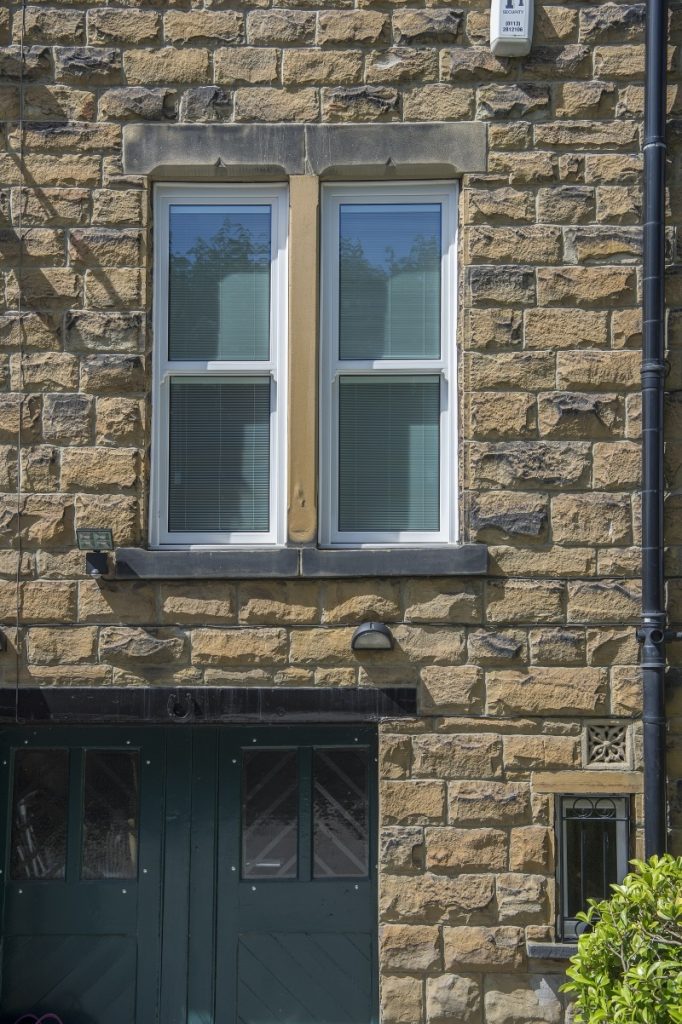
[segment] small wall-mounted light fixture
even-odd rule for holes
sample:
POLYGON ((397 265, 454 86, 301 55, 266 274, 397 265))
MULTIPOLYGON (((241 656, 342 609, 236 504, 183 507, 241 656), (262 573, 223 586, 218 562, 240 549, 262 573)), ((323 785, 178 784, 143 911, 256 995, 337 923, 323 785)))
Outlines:
POLYGON ((379 622, 366 622, 357 627, 352 637, 351 646, 353 650, 391 650, 394 646, 394 638, 388 626, 379 622))
POLYGON ((78 549, 86 551, 86 573, 92 577, 100 577, 108 574, 109 569, 107 552, 114 550, 112 529, 106 528, 77 528, 76 533, 78 549))

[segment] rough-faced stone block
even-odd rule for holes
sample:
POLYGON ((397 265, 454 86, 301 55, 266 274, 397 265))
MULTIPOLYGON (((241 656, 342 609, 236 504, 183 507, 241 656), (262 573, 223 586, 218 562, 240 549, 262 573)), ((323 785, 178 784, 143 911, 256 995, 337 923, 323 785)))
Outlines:
POLYGON ((244 628, 210 629, 198 628, 192 631, 192 662, 197 665, 212 666, 247 665, 272 665, 285 663, 287 659, 287 635, 285 630, 280 628, 244 628))
POLYGON ((439 968, 442 964, 439 940, 439 929, 435 926, 395 924, 383 924, 380 929, 380 961, 385 971, 407 971, 413 974, 419 974, 439 968))
POLYGON ((486 979, 484 1001, 486 1020, 488 1024, 560 1024, 563 1014, 561 998, 559 994, 559 987, 562 982, 561 976, 542 975, 530 976, 522 979, 501 975, 492 975, 486 979))
POLYGON ((507 783, 488 781, 464 781, 448 783, 449 820, 456 825, 481 825, 524 824, 529 822, 530 810, 530 796, 528 786, 522 783, 507 783))
POLYGON ((481 670, 475 666, 426 666, 421 669, 420 675, 421 681, 420 698, 422 713, 443 715, 475 712, 482 709, 484 696, 483 676, 481 670))
POLYGON ((408 825, 424 825, 442 822, 445 809, 445 783, 438 781, 404 781, 382 781, 380 788, 380 812, 382 824, 387 825, 403 824, 408 825))
POLYGON ((588 492, 589 493, 556 495, 552 500, 552 523, 554 540, 559 543, 590 544, 614 544, 627 545, 632 542, 632 513, 629 496, 608 493, 588 492))
POLYGON ((426 849, 426 866, 428 870, 449 872, 468 871, 495 871, 504 870, 507 865, 508 834, 500 829, 488 828, 470 828, 462 829, 447 827, 425 829, 426 849))
POLYGON ((560 581, 554 582, 530 580, 489 581, 487 593, 487 619, 491 622, 521 622, 558 621, 563 618, 564 586, 560 581))
POLYGON ((421 1020, 423 1012, 423 1004, 422 983, 420 979, 412 977, 396 977, 387 975, 382 977, 380 982, 381 992, 381 1018, 388 1024, 412 1024, 416 1021, 421 1020))
POLYGON ((492 714, 511 715, 539 715, 558 714, 575 716, 600 713, 605 710, 607 698, 607 679, 604 671, 596 668, 544 668, 536 667, 525 672, 509 671, 490 671, 486 678, 488 712, 492 714))
POLYGON ((444 965, 447 970, 484 971, 507 970, 511 971, 521 969, 525 962, 523 929, 516 927, 507 926, 497 928, 475 927, 445 927, 443 931, 444 953, 444 965))
POLYGON ((450 1022, 456 1020, 465 1021, 469 1024, 476 1024, 481 1018, 481 990, 479 980, 459 975, 445 974, 437 977, 427 979, 427 1021, 432 1022, 450 1022))
POLYGON ((428 735, 415 737, 412 742, 413 752, 412 774, 416 777, 430 777, 438 779, 459 778, 471 778, 482 779, 500 777, 502 770, 502 740, 494 735, 477 735, 465 733, 458 735, 428 735))

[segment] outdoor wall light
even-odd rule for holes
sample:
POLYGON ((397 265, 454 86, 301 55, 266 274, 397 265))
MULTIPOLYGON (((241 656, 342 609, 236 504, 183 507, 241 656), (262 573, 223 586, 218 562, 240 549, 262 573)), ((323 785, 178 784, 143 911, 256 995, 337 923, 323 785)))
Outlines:
POLYGON ((106 528, 77 528, 76 533, 77 543, 80 550, 86 551, 86 573, 92 577, 99 577, 107 575, 109 570, 108 559, 106 552, 114 550, 112 529, 106 528))
POLYGON ((353 650, 391 650, 394 646, 394 638, 388 626, 379 622, 366 622, 357 627, 352 637, 351 646, 353 650))

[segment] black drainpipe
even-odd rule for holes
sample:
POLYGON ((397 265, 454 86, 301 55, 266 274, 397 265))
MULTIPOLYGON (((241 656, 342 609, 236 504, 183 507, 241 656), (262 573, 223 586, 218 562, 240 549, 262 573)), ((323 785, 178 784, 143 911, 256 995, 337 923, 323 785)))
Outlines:
POLYGON ((665 648, 667 636, 664 594, 663 503, 664 493, 663 460, 663 428, 665 316, 665 215, 667 11, 667 0, 648 0, 646 7, 646 66, 644 144, 643 311, 642 413, 643 423, 642 474, 642 624, 637 637, 642 642, 643 698, 645 857, 665 853, 667 832, 666 817, 666 789, 665 648))

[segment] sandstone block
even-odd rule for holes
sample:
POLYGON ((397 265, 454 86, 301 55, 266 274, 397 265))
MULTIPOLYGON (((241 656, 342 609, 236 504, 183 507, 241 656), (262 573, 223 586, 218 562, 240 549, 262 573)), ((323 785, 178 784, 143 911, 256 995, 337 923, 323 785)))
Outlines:
MULTIPOLYGON (((57 449, 49 445, 39 445, 32 447, 23 447, 21 455, 22 490, 36 492, 53 492, 59 490, 59 453, 57 449)), ((6 490, 13 490, 16 486, 16 458, 13 467, 8 467, 5 471, 6 490)))
POLYGON ((380 887, 380 918, 385 921, 422 922, 430 924, 445 920, 457 920, 466 915, 484 911, 490 906, 494 897, 494 882, 492 877, 485 875, 459 875, 456 879, 441 875, 420 874, 415 876, 385 876, 380 887))
POLYGON ((548 627, 529 630, 529 641, 531 660, 532 664, 559 665, 583 664, 585 660, 585 640, 584 631, 580 629, 570 629, 561 627, 555 628, 548 627))
POLYGON ((590 225, 566 228, 564 232, 564 257, 567 262, 587 263, 588 262, 616 260, 620 262, 632 262, 640 257, 642 245, 642 229, 635 227, 624 227, 612 225, 607 227, 590 225))
POLYGON ((627 185, 599 186, 596 191, 596 218, 598 222, 617 224, 639 224, 641 220, 642 208, 642 196, 639 188, 627 185))
POLYGON ((554 155, 538 151, 531 153, 516 152, 508 153, 498 151, 490 153, 489 162, 489 170, 492 174, 508 176, 509 184, 543 184, 554 181, 558 167, 558 161, 554 155))
POLYGON ((384 652, 383 661, 406 661, 421 664, 441 664, 452 665, 463 660, 465 644, 464 630, 449 626, 423 626, 407 624, 399 624, 393 630, 395 648, 389 656, 384 652))
POLYGON ((120 397, 104 397, 97 400, 96 415, 96 442, 99 446, 103 444, 126 445, 136 445, 141 446, 144 442, 144 431, 143 427, 144 405, 140 400, 120 397))
POLYGON ((89 396, 77 393, 51 394, 45 396, 43 404, 43 436, 46 441, 57 444, 70 445, 86 445, 92 442, 92 413, 93 401, 89 396))
POLYGON ((245 83, 250 84, 257 84, 273 82, 277 79, 279 68, 278 52, 276 48, 258 47, 231 47, 217 50, 214 55, 214 79, 217 84, 229 85, 245 83))
POLYGON ((500 777, 502 769, 502 740, 494 735, 476 735, 467 734, 429 735, 414 737, 412 742, 413 756, 412 772, 415 777, 431 777, 440 779, 457 778, 474 778, 483 779, 500 777))
POLYGON ((469 79, 486 80, 491 77, 503 77, 509 73, 509 59, 495 57, 488 47, 469 47, 457 47, 442 51, 441 58, 441 76, 443 80, 469 79))
POLYGON ((355 659, 351 647, 351 642, 353 630, 349 628, 310 628, 291 631, 290 640, 290 656, 292 663, 304 665, 324 666, 353 663, 355 659))
POLYGON ((528 580, 506 580, 502 581, 489 582, 487 594, 487 617, 489 622, 515 622, 560 621, 563 617, 564 585, 559 582, 528 580))
POLYGON ((192 631, 192 660, 194 664, 211 666, 248 665, 272 665, 285 663, 287 659, 287 637, 285 629, 269 628, 249 628, 207 629, 198 628, 192 631))
POLYGON ((92 491, 119 487, 126 488, 133 487, 138 480, 139 466, 139 455, 136 448, 108 448, 100 446, 96 447, 65 449, 62 455, 61 482, 65 489, 92 491))
POLYGON ((421 684, 420 698, 422 712, 426 714, 438 713, 443 715, 463 713, 473 713, 482 709, 484 696, 483 677, 481 670, 474 666, 447 667, 443 666, 424 666, 420 672, 421 684))
POLYGON ((200 586, 184 583, 165 583, 161 585, 160 596, 161 618, 164 623, 181 624, 187 623, 198 624, 230 624, 236 622, 236 592, 235 587, 222 581, 204 581, 200 586))
POLYGON ((522 928, 507 926, 496 928, 474 927, 447 927, 443 928, 444 958, 445 968, 465 971, 518 970, 524 966, 525 958, 523 945, 524 935, 522 928))
POLYGON ((263 624, 309 624, 319 621, 318 600, 318 584, 314 582, 267 582, 255 581, 241 584, 239 594, 239 622, 250 625, 263 624))
POLYGON ((88 86, 121 82, 121 55, 119 50, 105 47, 79 46, 57 47, 54 51, 55 77, 57 82, 78 84, 85 81, 88 86))
POLYGON ((301 89, 295 92, 288 92, 280 89, 268 88, 253 89, 249 88, 242 88, 237 91, 235 99, 235 120, 247 122, 316 121, 318 117, 319 109, 317 91, 311 88, 301 89))
POLYGON ((613 83, 598 81, 585 81, 566 83, 559 86, 556 112, 558 117, 573 119, 602 118, 613 115, 615 102, 616 90, 613 83))
POLYGON ((552 500, 552 521, 554 538, 559 543, 606 544, 630 544, 632 540, 632 514, 629 496, 608 493, 590 492, 592 493, 556 495, 552 500))
POLYGON ((637 666, 616 666, 611 669, 611 714, 628 717, 640 716, 642 710, 643 692, 642 670, 637 666))
POLYGON ((468 120, 473 117, 474 97, 474 89, 460 88, 446 84, 434 84, 405 90, 403 94, 403 114, 405 120, 421 121, 431 119, 444 120, 468 120))
POLYGON ((448 787, 448 804, 450 821, 458 825, 480 825, 523 824, 528 823, 530 816, 530 798, 528 786, 522 783, 508 783, 489 781, 467 781, 465 782, 449 782, 448 787))
POLYGON ((27 631, 27 657, 30 664, 36 665, 71 664, 86 664, 95 660, 97 644, 97 630, 91 627, 49 628, 32 627, 27 631))
POLYGON ((11 494, 0 497, 0 539, 5 546, 15 545, 18 534, 24 544, 30 547, 47 548, 58 546, 63 547, 74 543, 74 509, 72 497, 60 494, 26 494, 18 501, 16 494, 11 494))
POLYGON ((622 397, 615 394, 594 394, 577 392, 555 391, 538 396, 538 420, 541 435, 547 437, 568 437, 584 439, 621 436, 624 428, 625 411, 622 397))
POLYGON ((89 202, 90 194, 87 190, 74 188, 54 189, 36 189, 24 188, 14 190, 12 196, 12 217, 26 225, 37 224, 56 226, 79 224, 84 223, 89 215, 89 202))
MULTIPOLYGON (((463 222, 487 224, 508 221, 528 222, 534 220, 534 207, 533 196, 529 192, 507 187, 487 190, 479 189, 464 189, 463 194, 463 222)), ((514 313, 510 309, 509 317, 514 313)), ((502 311, 493 311, 498 315, 502 311)))
POLYGON ((432 1022, 450 1022, 456 1020, 467 1021, 467 1024, 476 1024, 481 1018, 481 996, 480 983, 473 978, 449 974, 427 979, 427 1021, 432 1022))
POLYGON ((495 871, 504 870, 507 865, 508 836, 506 832, 492 828, 474 828, 460 829, 449 827, 445 828, 429 828, 425 829, 426 845, 426 868, 431 871, 495 871))
POLYGON ((631 628, 619 629, 600 629, 587 629, 586 644, 588 664, 607 666, 615 664, 631 664, 637 662, 639 655, 639 648, 631 628))
POLYGON ((470 525, 476 540, 485 541, 491 540, 495 541, 506 540, 518 537, 530 541, 546 539, 548 522, 548 501, 546 496, 517 492, 493 491, 472 496, 470 512, 470 525))
POLYGON ((622 42, 632 40, 642 41, 644 30, 646 5, 642 3, 629 4, 606 3, 596 6, 589 6, 580 11, 580 38, 586 42, 622 42))
POLYGON ((544 876, 515 873, 498 875, 496 887, 497 902, 500 921, 514 921, 520 923, 527 923, 531 920, 542 919, 547 910, 545 906, 546 900, 547 880, 544 876))
MULTIPOLYGON (((538 190, 538 218, 540 222, 555 224, 564 224, 589 223, 595 219, 595 189, 586 186, 566 184, 538 190)), ((584 311, 575 310, 574 313, 578 323, 587 315, 584 311)), ((540 309, 532 312, 539 314, 552 312, 540 309)), ((567 329, 571 329, 571 316, 567 329)))
POLYGON ((279 9, 272 9, 267 11, 251 11, 247 17, 247 32, 248 42, 253 45, 270 45, 281 46, 306 44, 314 42, 316 23, 315 12, 279 9))
POLYGON ((560 1024, 563 1014, 561 998, 559 994, 559 987, 562 981, 561 976, 543 975, 529 976, 522 981, 516 978, 502 975, 492 976, 486 979, 486 988, 484 1002, 487 1024, 560 1024))
POLYGON ((81 362, 81 386, 86 392, 99 393, 142 392, 144 387, 144 362, 140 356, 130 355, 105 354, 86 356, 81 362))
POLYGON ((102 8, 88 10, 88 42, 97 45, 137 45, 154 42, 158 39, 161 23, 160 15, 153 11, 135 10, 134 15, 128 10, 102 8))
POLYGON ((167 43, 184 45, 199 42, 208 42, 237 43, 242 39, 244 29, 243 16, 235 11, 215 11, 206 9, 194 11, 167 11, 164 15, 164 38, 167 43))
POLYGON ((532 825, 512 829, 510 835, 509 865, 512 872, 550 873, 553 869, 554 835, 552 829, 545 826, 532 825))
POLYGON ((388 24, 388 19, 383 12, 364 10, 335 10, 320 12, 318 19, 317 36, 317 42, 322 45, 327 44, 360 43, 365 44, 376 43, 385 38, 388 24))
POLYGON ((643 79, 645 70, 645 48, 643 44, 629 45, 598 47, 594 48, 594 73, 598 78, 613 79, 643 79))
POLYGON ((399 107, 399 95, 396 89, 367 85, 338 86, 322 90, 322 116, 324 121, 385 120, 392 120, 398 117, 399 107))
POLYGON ((74 352, 97 353, 104 347, 111 352, 135 352, 143 348, 144 338, 144 316, 139 313, 80 311, 74 311, 66 318, 66 342, 68 349, 74 352))
POLYGON ((177 48, 168 46, 154 49, 131 49, 124 53, 123 64, 127 82, 132 85, 179 83, 205 83, 209 77, 209 52, 205 49, 187 47, 177 48))
POLYGON ((437 927, 424 925, 384 924, 380 930, 380 957, 384 970, 408 971, 414 975, 439 968, 442 963, 439 940, 439 931, 437 927))
POLYGON ((78 526, 102 527, 107 526, 112 529, 114 540, 117 545, 134 544, 139 543, 140 531, 140 515, 139 502, 135 497, 118 494, 83 494, 76 495, 75 507, 78 526))
POLYGON ((639 309, 615 310, 611 318, 611 327, 612 347, 617 348, 640 348, 642 337, 642 315, 639 309))
POLYGON ((78 120, 85 121, 94 118, 96 113, 96 94, 89 90, 82 90, 60 85, 51 85, 35 84, 26 87, 25 112, 27 118, 44 120, 78 120))
POLYGON ((381 739, 379 759, 379 769, 380 777, 386 779, 395 779, 406 778, 410 773, 412 754, 411 740, 409 736, 399 736, 383 735, 381 739))
POLYGON ((502 665, 527 658, 527 638, 524 630, 486 628, 470 632, 468 638, 468 648, 469 656, 476 664, 484 666, 493 665, 502 665))
POLYGON ((383 870, 387 872, 410 873, 421 870, 423 862, 424 846, 424 832, 422 828, 402 825, 398 827, 385 827, 380 830, 380 859, 383 870))
POLYGON ((143 256, 143 233, 130 228, 75 228, 70 232, 68 254, 72 266, 80 264, 97 267, 138 266, 143 256))
POLYGON ((380 783, 380 809, 381 821, 383 825, 424 825, 442 822, 445 810, 445 786, 444 782, 428 781, 397 781, 387 780, 380 783))
POLYGON ((77 597, 76 584, 72 582, 44 581, 27 581, 22 584, 20 607, 23 621, 40 623, 73 622, 76 617, 77 597))
POLYGON ((507 772, 525 772, 533 770, 559 769, 580 767, 580 753, 578 737, 570 736, 510 735, 504 737, 504 757, 503 762, 507 772))
POLYGON ((61 8, 26 6, 23 11, 21 18, 17 15, 14 20, 13 34, 14 42, 28 44, 83 43, 85 36, 85 16, 82 12, 61 8))
POLYGON ((492 671, 487 674, 487 707, 490 714, 518 714, 533 715, 562 714, 582 715, 599 713, 605 709, 607 694, 607 681, 605 671, 594 668, 544 668, 536 667, 525 672, 509 671, 492 671))
POLYGON ((231 114, 232 100, 230 93, 216 86, 202 86, 187 90, 183 93, 180 104, 179 120, 185 122, 211 122, 228 120, 231 114))
POLYGON ((13 272, 8 278, 7 297, 9 305, 18 306, 21 298, 22 305, 32 307, 39 310, 62 309, 79 303, 82 284, 81 277, 68 268, 42 268, 38 269, 24 268, 16 277, 13 272))
POLYGON ((469 352, 464 354, 463 371, 465 387, 475 390, 502 388, 532 388, 553 387, 555 380, 555 358, 553 352, 502 352, 491 354, 476 352, 469 352))
POLYGON ((436 49, 397 46, 386 50, 372 51, 366 56, 366 82, 378 84, 417 80, 423 82, 432 82, 438 79, 438 58, 436 49))
POLYGON ((532 575, 556 577, 565 575, 576 576, 593 575, 596 569, 596 560, 594 548, 564 548, 556 546, 548 550, 537 550, 499 545, 489 548, 491 573, 495 575, 518 575, 527 576, 532 575))
POLYGON ((104 270, 87 270, 85 276, 85 306, 100 310, 115 309, 140 309, 144 304, 144 280, 140 271, 132 268, 113 268, 104 270))
MULTIPOLYGON (((21 362, 21 379, 19 379, 19 372, 18 360, 13 357, 12 362, 12 369, 17 371, 14 375, 17 379, 13 382, 16 389, 22 388, 27 391, 37 391, 62 390, 78 386, 78 361, 74 356, 64 353, 47 352, 25 354, 21 362)), ((48 401, 46 396, 44 403, 48 401)))
POLYGON ((639 184, 641 176, 642 158, 638 155, 618 154, 599 154, 585 156, 585 184, 608 184, 639 184))
POLYGON ((415 1021, 421 1020, 423 1011, 422 983, 418 978, 383 976, 381 980, 381 1018, 388 1024, 411 1024, 415 1021))
POLYGON ((518 442, 481 443, 470 444, 468 454, 470 470, 469 477, 476 487, 492 487, 497 486, 527 490, 529 486, 552 489, 563 489, 573 484, 581 486, 587 481, 589 472, 588 454, 589 446, 582 442, 518 442))
POLYGON ((511 118, 529 118, 547 111, 550 103, 550 92, 549 87, 526 83, 522 84, 494 84, 480 87, 477 91, 477 117, 484 120, 511 118))
POLYGON ((360 81, 362 74, 362 57, 359 51, 323 51, 316 49, 288 49, 283 52, 282 63, 282 81, 285 86, 295 86, 301 84, 315 85, 319 83, 333 83, 348 84, 360 81))
POLYGON ((100 630, 99 643, 99 656, 105 662, 124 666, 142 664, 154 666, 171 664, 185 659, 188 647, 186 633, 168 628, 152 630, 139 628, 115 626, 105 626, 100 630))
POLYGON ((110 120, 161 121, 174 119, 177 115, 177 91, 161 86, 157 87, 129 86, 127 87, 110 89, 103 92, 100 97, 99 108, 100 117, 110 120))
MULTIPOLYGON (((150 584, 141 582, 124 583, 108 582, 104 587, 94 580, 85 580, 79 583, 79 617, 81 621, 95 623, 149 623, 156 618, 156 604, 154 588, 150 584)), ((83 525, 100 525, 102 520, 84 519, 83 525)), ((114 538, 119 542, 117 533, 114 538)))
MULTIPOLYGON (((639 387, 640 353, 632 351, 623 350, 619 351, 599 352, 584 351, 577 353, 559 353, 557 357, 557 383, 560 388, 579 388, 587 390, 632 389, 639 387)), ((581 268, 585 273, 587 268, 581 268)))
POLYGON ((32 46, 24 47, 23 52, 19 45, 5 46, 0 54, 0 77, 8 81, 28 81, 48 77, 51 71, 50 50, 45 46, 32 46))
POLYGON ((522 73, 526 76, 532 76, 536 78, 577 78, 589 76, 591 60, 591 52, 589 47, 582 45, 570 43, 562 46, 546 45, 534 46, 529 54, 521 63, 522 73))
POLYGON ((574 304, 580 306, 621 306, 631 304, 636 294, 636 275, 633 268, 624 266, 600 267, 576 267, 564 266, 559 268, 539 268, 537 272, 538 292, 538 303, 543 306, 564 306, 574 304))
POLYGON ((368 581, 354 580, 336 580, 325 583, 322 600, 322 621, 326 623, 350 623, 355 624, 367 621, 395 621, 401 618, 399 586, 396 582, 385 580, 368 581))
POLYGON ((430 9, 424 10, 403 10, 394 12, 392 19, 394 42, 400 45, 420 45, 426 43, 446 43, 455 41, 461 29, 463 18, 462 12, 451 9, 430 9))
POLYGON ((465 268, 465 292, 467 304, 474 305, 491 303, 529 305, 535 302, 535 274, 532 268, 510 265, 492 266, 478 265, 465 268))
POLYGON ((450 622, 462 624, 480 622, 482 613, 482 592, 479 584, 449 579, 428 580, 407 580, 404 591, 405 619, 409 622, 450 622))

